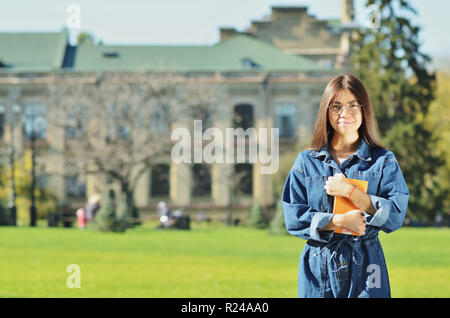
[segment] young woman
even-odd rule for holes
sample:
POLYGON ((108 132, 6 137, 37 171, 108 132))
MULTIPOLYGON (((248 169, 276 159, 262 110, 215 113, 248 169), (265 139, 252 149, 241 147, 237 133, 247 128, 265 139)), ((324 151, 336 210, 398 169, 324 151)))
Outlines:
POLYGON ((287 178, 282 197, 286 226, 289 233, 307 241, 300 257, 298 277, 298 297, 390 297, 389 279, 383 252, 378 237, 379 230, 389 233, 401 227, 406 213, 409 196, 409 192, 398 163, 393 153, 383 148, 378 140, 375 118, 366 89, 359 79, 350 75, 343 75, 333 78, 326 87, 320 105, 310 149, 300 152, 287 178), (334 196, 349 198, 358 209, 342 214, 332 214, 334 196), (347 178, 369 181, 366 194, 349 183, 347 178), (334 229, 342 227, 357 233, 362 236, 334 233, 334 229))

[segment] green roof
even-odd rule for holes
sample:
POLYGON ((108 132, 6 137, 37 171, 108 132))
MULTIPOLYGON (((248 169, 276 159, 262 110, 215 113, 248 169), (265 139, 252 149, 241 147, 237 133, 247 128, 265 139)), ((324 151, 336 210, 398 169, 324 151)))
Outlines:
POLYGON ((63 63, 67 42, 67 32, 64 28, 61 32, 32 32, 22 33, 10 32, 0 33, 0 71, 47 71, 61 69, 63 63))
POLYGON ((341 24, 341 19, 337 18, 335 19, 330 19, 326 20, 327 24, 333 28, 338 29, 340 28, 342 23, 341 24))
POLYGON ((83 45, 78 47, 74 64, 74 70, 81 71, 152 71, 165 70, 183 72, 213 72, 262 71, 287 71, 296 72, 329 71, 313 61, 306 58, 287 54, 278 48, 249 36, 238 34, 212 46, 164 46, 142 45, 101 45, 97 46, 83 45))

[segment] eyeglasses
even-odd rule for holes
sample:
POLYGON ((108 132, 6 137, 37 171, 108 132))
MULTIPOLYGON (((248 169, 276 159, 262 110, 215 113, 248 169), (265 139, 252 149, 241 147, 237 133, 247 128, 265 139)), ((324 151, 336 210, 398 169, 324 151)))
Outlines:
POLYGON ((349 112, 354 115, 355 114, 356 114, 361 110, 362 106, 362 105, 356 103, 352 103, 348 105, 343 105, 335 104, 328 106, 328 107, 333 114, 338 115, 342 113, 344 107, 346 107, 348 112, 349 112))

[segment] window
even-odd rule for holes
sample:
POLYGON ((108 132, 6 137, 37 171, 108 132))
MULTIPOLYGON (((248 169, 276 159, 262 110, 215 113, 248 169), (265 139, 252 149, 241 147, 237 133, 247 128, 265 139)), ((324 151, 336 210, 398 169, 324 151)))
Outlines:
POLYGON ((162 134, 165 129, 166 129, 166 125, 163 119, 160 114, 156 113, 157 114, 153 114, 151 118, 151 128, 154 133, 158 134, 162 134))
POLYGON ((65 179, 65 188, 66 196, 69 198, 85 198, 86 196, 86 184, 85 180, 81 180, 78 176, 67 176, 65 179))
POLYGON ((87 106, 83 105, 84 106, 77 105, 72 108, 71 113, 67 116, 66 133, 66 138, 70 139, 79 138, 86 134, 87 113, 87 106))
POLYGON ((166 164, 155 165, 153 168, 152 166, 151 175, 151 197, 160 196, 169 196, 170 187, 169 184, 169 176, 170 166, 166 164))
POLYGON ((328 69, 332 69, 333 67, 333 61, 329 59, 320 59, 318 62, 319 65, 323 67, 328 69))
POLYGON ((169 109, 168 107, 164 107, 164 105, 161 105, 161 106, 154 109, 152 111, 150 120, 151 130, 154 134, 163 136, 168 135, 170 136, 171 131, 170 130, 170 119, 171 121, 169 109))
POLYGON ((37 175, 36 180, 36 188, 39 189, 44 190, 46 188, 47 182, 47 176, 45 172, 40 173, 42 174, 37 175))
POLYGON ((129 112, 130 108, 127 104, 121 107, 116 105, 111 105, 108 115, 108 141, 112 141, 118 139, 127 139, 130 134, 130 127, 128 126, 130 123, 128 119, 129 117, 129 112))
POLYGON ((245 69, 255 69, 262 67, 257 63, 255 62, 251 59, 247 57, 242 59, 242 68, 245 69))
POLYGON ((28 102, 25 106, 25 117, 24 132, 28 138, 44 139, 46 138, 47 124, 46 112, 47 114, 46 105, 41 102, 28 102))
POLYGON ((284 103, 286 104, 281 104, 276 107, 275 116, 275 124, 276 128, 279 128, 279 137, 291 137, 295 136, 296 130, 296 108, 294 104, 284 103))
MULTIPOLYGON (((207 129, 213 127, 213 119, 212 114, 213 110, 210 108, 214 107, 211 105, 203 104, 200 104, 196 105, 192 105, 189 110, 190 114, 189 115, 194 119, 192 120, 197 120, 201 121, 202 132, 203 132, 207 129)), ((196 125, 194 128, 198 129, 200 123, 196 123, 196 125)))
POLYGON ((251 164, 234 164, 234 196, 251 196, 253 192, 253 170, 251 164))
POLYGON ((248 128, 253 127, 253 109, 252 105, 244 104, 240 104, 242 105, 236 105, 234 108, 234 115, 233 120, 234 128, 242 128, 245 130, 248 128))
POLYGON ((193 191, 192 195, 195 197, 203 197, 211 195, 211 180, 210 167, 206 165, 198 164, 193 164, 193 184, 192 191, 193 191))

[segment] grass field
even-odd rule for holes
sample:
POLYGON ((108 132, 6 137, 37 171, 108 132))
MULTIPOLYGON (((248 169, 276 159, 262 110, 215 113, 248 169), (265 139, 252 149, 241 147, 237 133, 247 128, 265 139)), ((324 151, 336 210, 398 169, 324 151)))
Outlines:
MULTIPOLYGON (((263 230, 254 230, 241 227, 229 228, 220 225, 195 227, 190 231, 163 231, 154 229, 154 224, 146 224, 138 228, 129 230, 125 234, 97 232, 91 229, 81 231, 76 229, 37 227, 0 228, 0 297, 212 297, 284 297, 295 298, 297 294, 297 270, 299 254, 305 242, 292 236, 272 235, 263 230), (66 281, 71 274, 65 271, 69 264, 78 264, 81 270, 81 288, 67 288, 66 281)), ((393 297, 450 297, 450 229, 404 228, 389 235, 380 234, 387 261, 393 297)))

